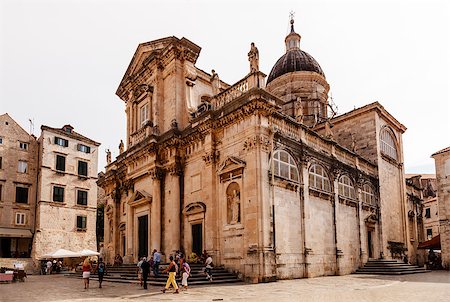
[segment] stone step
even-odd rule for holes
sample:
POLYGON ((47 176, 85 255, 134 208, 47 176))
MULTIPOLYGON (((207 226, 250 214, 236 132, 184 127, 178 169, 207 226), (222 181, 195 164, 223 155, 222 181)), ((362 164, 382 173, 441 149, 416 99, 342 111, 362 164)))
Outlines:
POLYGON ((404 262, 393 260, 369 260, 363 267, 358 269, 355 273, 358 274, 367 274, 390 275, 397 275, 406 274, 423 273, 430 271, 425 269, 425 268, 403 263, 404 262))

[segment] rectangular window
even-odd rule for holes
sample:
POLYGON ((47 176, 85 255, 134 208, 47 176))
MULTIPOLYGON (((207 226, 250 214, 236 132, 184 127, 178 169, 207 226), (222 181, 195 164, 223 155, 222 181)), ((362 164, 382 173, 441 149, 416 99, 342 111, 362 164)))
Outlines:
POLYGON ((80 151, 86 153, 90 153, 90 147, 82 144, 78 144, 77 147, 78 151, 80 151))
POLYGON ((15 224, 18 225, 25 225, 25 213, 16 213, 16 217, 15 224))
POLYGON ((140 112, 141 127, 145 125, 145 124, 148 120, 148 104, 145 104, 145 105, 141 107, 140 112))
POLYGON ((64 156, 60 155, 56 155, 56 170, 64 172, 65 170, 65 164, 66 158, 64 156))
POLYGON ((18 186, 16 188, 16 203, 28 203, 28 187, 24 187, 18 186))
POLYGON ((3 139, 4 138, 0 137, 0 144, 3 144, 3 139))
POLYGON ((27 173, 28 169, 27 168, 27 163, 28 162, 19 160, 18 163, 18 172, 21 173, 27 173))
POLYGON ((427 240, 428 240, 432 239, 432 229, 428 229, 426 230, 427 234, 427 240))
POLYGON ((28 143, 23 142, 19 142, 19 148, 22 150, 28 150, 28 143))
POLYGON ((87 162, 82 161, 78 161, 78 175, 81 176, 86 176, 87 178, 88 172, 88 166, 87 162))
POLYGON ((87 204, 87 202, 88 192, 83 190, 78 190, 77 193, 77 203, 78 205, 82 205, 86 206, 87 204))
POLYGON ((2 196, 3 184, 0 183, 0 202, 2 200, 2 196))
POLYGON ((431 209, 430 208, 426 208, 425 211, 425 218, 431 218, 431 209))
POLYGON ((0 169, 2 169, 2 157, 0 157, 0 169))
POLYGON ((53 189, 53 201, 58 202, 64 202, 64 187, 54 186, 53 189))
POLYGON ((87 217, 85 216, 77 216, 77 230, 86 230, 86 225, 87 217))
POLYGON ((60 146, 64 147, 68 147, 68 140, 58 137, 55 137, 54 139, 54 143, 60 146))

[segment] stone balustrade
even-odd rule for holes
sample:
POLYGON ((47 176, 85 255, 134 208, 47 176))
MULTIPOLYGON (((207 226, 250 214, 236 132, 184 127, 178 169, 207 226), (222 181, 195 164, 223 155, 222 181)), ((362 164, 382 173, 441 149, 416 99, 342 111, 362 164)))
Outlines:
POLYGON ((152 133, 151 128, 153 128, 149 125, 145 125, 145 126, 139 129, 135 132, 131 134, 130 145, 130 147, 135 145, 142 141, 152 133))
POLYGON ((233 85, 229 87, 225 90, 215 96, 211 99, 211 103, 214 109, 217 109, 227 104, 248 91, 253 88, 264 88, 265 84, 264 79, 266 75, 259 71, 255 72, 249 74, 245 77, 233 85))

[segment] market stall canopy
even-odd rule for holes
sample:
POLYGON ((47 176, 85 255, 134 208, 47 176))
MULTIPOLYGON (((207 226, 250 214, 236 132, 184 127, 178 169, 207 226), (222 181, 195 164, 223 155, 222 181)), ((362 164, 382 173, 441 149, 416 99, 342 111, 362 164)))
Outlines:
POLYGON ((440 235, 438 235, 427 241, 419 243, 418 249, 431 249, 440 250, 441 248, 440 235))
POLYGON ((100 255, 100 253, 92 250, 86 249, 84 249, 78 252, 81 256, 96 256, 100 255))
POLYGON ((80 257, 83 256, 79 253, 74 252, 69 250, 63 249, 59 249, 54 252, 41 256, 44 258, 71 258, 80 257))

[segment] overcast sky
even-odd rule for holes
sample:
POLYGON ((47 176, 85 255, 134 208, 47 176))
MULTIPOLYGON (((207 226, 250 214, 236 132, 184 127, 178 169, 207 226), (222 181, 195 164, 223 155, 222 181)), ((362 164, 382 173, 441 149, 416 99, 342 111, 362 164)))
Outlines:
POLYGON ((302 36, 301 47, 318 61, 324 71, 340 114, 378 100, 393 116, 408 128, 403 137, 406 173, 434 173, 434 161, 430 158, 431 154, 450 145, 450 1, 240 1, 80 1, 44 1, 0 0, 0 114, 7 112, 26 130, 30 129, 28 119, 34 120, 34 134, 39 136, 41 124, 57 128, 70 123, 77 132, 101 143, 99 158, 99 170, 105 166, 105 149, 111 149, 114 158, 118 153, 118 143, 126 136, 124 103, 114 94, 139 43, 146 42, 168 36, 185 37, 202 47, 196 66, 206 71, 216 70, 222 80, 230 84, 235 83, 247 74, 249 69, 247 57, 251 42, 255 42, 260 54, 260 69, 268 75, 276 60, 285 52, 284 39, 289 29, 289 11, 295 11, 295 30, 302 36))

